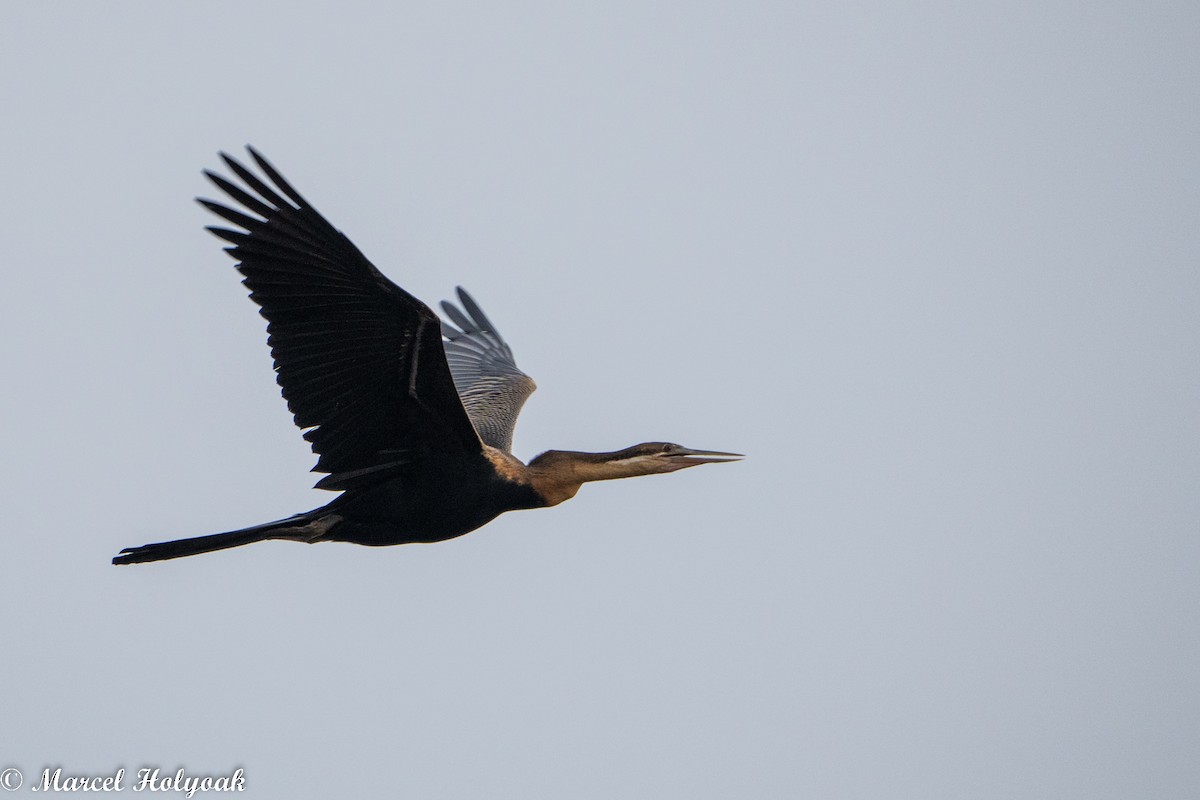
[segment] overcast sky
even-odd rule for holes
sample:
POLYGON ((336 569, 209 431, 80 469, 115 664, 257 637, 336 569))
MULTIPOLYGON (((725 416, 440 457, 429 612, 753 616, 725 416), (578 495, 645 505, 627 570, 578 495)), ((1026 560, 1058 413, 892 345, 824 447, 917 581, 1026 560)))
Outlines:
POLYGON ((0 765, 24 772, 23 797, 45 766, 92 776, 149 766, 215 776, 244 768, 249 798, 572 798, 1151 799, 1200 797, 1200 102, 1200 5, 1184 3, 391 3, 80 3, 6 3, 0 23, 3 412, 0 765), (431 304, 466 285, 540 385, 518 425, 515 452, 525 460, 545 449, 611 450, 652 439, 749 454, 744 463, 593 486, 556 509, 510 514, 454 542, 380 549, 273 542, 170 562, 115 568, 108 561, 122 547, 243 527, 327 503, 273 378, 262 322, 193 196, 214 194, 199 172, 252 142, 392 279, 431 304))

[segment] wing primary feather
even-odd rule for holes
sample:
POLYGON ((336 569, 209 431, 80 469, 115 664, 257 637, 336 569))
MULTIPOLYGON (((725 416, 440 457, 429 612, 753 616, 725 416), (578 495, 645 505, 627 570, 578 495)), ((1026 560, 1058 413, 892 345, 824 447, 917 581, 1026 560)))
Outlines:
POLYGON ((216 186, 237 202, 265 218, 271 217, 275 210, 260 200, 218 174, 206 170, 203 174, 216 186))
POLYGON ((211 212, 231 223, 240 226, 248 231, 266 225, 265 220, 258 219, 229 208, 219 203, 203 198, 196 198, 196 201, 211 212))
POLYGON ((246 148, 256 163, 279 189, 298 206, 302 208, 311 206, 269 162, 256 150, 247 144, 246 148))
POLYGON ((279 209, 289 208, 289 204, 257 176, 235 159, 224 153, 220 153, 221 157, 227 166, 266 201, 279 209))
POLYGON ((455 332, 460 334, 473 332, 474 326, 470 320, 456 307, 447 301, 441 301, 441 308, 461 330, 455 332))
POLYGON ((499 337, 498 332, 479 306, 467 292, 461 287, 457 287, 457 294, 466 311, 474 321, 478 329, 492 333, 499 337))
MULTIPOLYGON (((315 231, 305 225, 305 220, 296 220, 294 216, 296 210, 286 203, 280 208, 274 208, 218 175, 205 171, 206 176, 232 199, 267 219, 253 230, 263 230, 265 226, 277 228, 279 233, 290 237, 314 249, 320 249, 327 246, 328 230, 315 231)), ((314 210, 312 216, 325 222, 314 210)), ((196 198, 203 205, 202 198, 196 198)))

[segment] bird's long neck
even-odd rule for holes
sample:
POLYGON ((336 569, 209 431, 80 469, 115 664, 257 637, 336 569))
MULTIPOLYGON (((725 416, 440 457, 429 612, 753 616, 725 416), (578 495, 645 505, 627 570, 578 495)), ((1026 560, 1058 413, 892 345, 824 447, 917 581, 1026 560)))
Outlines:
POLYGON ((609 453, 592 453, 569 451, 547 451, 531 461, 526 470, 527 480, 549 505, 556 505, 574 496, 585 482, 640 476, 656 472, 653 466, 640 459, 623 457, 624 451, 609 453))

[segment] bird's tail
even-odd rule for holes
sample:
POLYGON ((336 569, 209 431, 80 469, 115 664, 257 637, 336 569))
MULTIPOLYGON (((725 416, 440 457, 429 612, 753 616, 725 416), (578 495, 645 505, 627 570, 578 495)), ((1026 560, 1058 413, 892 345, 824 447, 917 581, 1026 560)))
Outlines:
POLYGON ((235 547, 271 539, 286 539, 311 542, 317 540, 342 518, 321 509, 288 518, 239 530, 165 542, 154 543, 122 550, 111 562, 115 565, 121 565, 166 560, 235 547))

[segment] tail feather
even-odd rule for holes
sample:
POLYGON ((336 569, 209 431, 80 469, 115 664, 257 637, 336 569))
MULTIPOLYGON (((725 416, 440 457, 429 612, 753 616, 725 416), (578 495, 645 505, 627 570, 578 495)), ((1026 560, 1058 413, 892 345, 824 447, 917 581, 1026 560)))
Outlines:
POLYGON ((142 563, 178 558, 235 547, 271 539, 293 539, 303 541, 314 541, 341 519, 335 515, 317 516, 315 511, 286 519, 234 531, 143 545, 122 550, 111 562, 115 565, 142 563))

